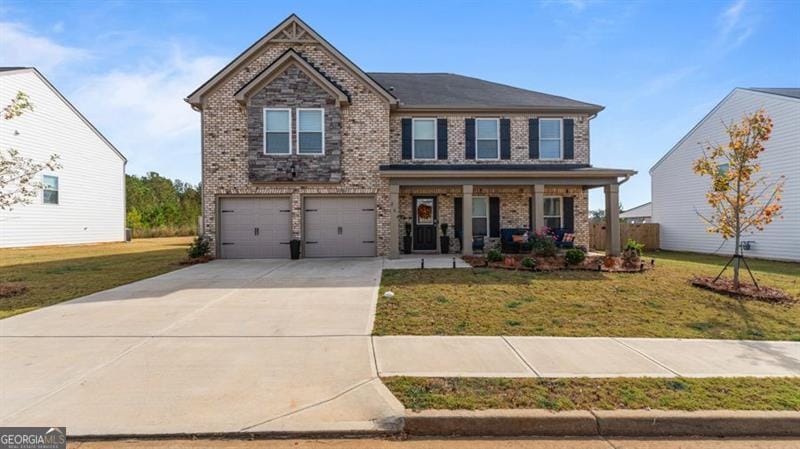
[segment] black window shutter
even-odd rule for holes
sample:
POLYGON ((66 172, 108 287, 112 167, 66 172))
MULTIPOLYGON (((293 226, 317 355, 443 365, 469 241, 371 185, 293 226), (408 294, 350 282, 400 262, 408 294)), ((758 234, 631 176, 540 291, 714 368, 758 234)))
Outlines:
POLYGON ((489 223, 490 233, 489 237, 500 237, 500 197, 490 197, 489 202, 489 223))
POLYGON ((437 119, 437 159, 442 160, 446 160, 448 157, 448 134, 447 136, 448 126, 447 119, 437 119))
POLYGON ((475 159, 475 119, 469 118, 465 120, 465 159, 475 159))
POLYGON ((510 119, 500 119, 500 159, 510 159, 511 157, 510 128, 510 119))
POLYGON ((574 119, 563 119, 564 149, 564 159, 574 159, 574 119))
POLYGON ((533 204, 533 198, 529 196, 528 201, 528 229, 533 229, 533 216, 532 212, 533 204))
POLYGON ((412 159, 412 119, 408 118, 402 118, 401 121, 401 130, 402 152, 402 159, 412 159))
POLYGON ((463 198, 458 197, 454 199, 454 227, 455 237, 460 240, 463 236, 463 198))
POLYGON ((539 123, 538 119, 529 119, 529 159, 539 159, 539 123))
POLYGON ((562 227, 568 231, 566 232, 574 233, 574 201, 573 197, 562 197, 563 205, 563 220, 562 227))

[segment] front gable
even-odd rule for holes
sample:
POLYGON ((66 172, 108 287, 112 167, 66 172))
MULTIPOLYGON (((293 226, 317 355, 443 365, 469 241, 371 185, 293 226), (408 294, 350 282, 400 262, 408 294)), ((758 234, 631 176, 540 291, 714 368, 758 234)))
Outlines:
POLYGON ((395 97, 318 34, 298 17, 292 14, 272 30, 247 49, 216 74, 188 96, 185 100, 196 108, 202 109, 206 97, 231 77, 239 73, 243 70, 247 71, 251 62, 263 56, 268 50, 270 45, 277 45, 287 49, 296 49, 302 53, 302 49, 312 47, 318 47, 332 59, 335 64, 342 67, 351 75, 381 97, 391 105, 399 103, 395 97))

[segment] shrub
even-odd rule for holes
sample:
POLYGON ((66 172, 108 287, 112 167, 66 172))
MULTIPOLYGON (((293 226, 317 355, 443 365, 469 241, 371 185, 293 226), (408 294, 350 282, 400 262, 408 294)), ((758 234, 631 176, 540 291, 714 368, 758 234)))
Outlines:
POLYGON ((540 234, 536 233, 531 238, 531 246, 534 254, 541 256, 553 256, 556 254, 557 250, 554 239, 551 235, 545 234, 540 234))
POLYGON ((624 251, 632 250, 636 251, 637 255, 641 255, 641 253, 644 249, 645 245, 636 241, 632 239, 628 239, 624 248, 624 251))
POLYGON ((577 248, 573 248, 566 251, 565 256, 567 263, 571 265, 575 265, 579 264, 584 261, 585 257, 584 252, 577 248))
POLYGON ((193 242, 190 246, 188 250, 188 256, 193 259, 203 257, 208 255, 210 251, 210 241, 204 234, 195 238, 193 242))
POLYGON ((496 249, 492 249, 488 251, 487 256, 487 260, 490 262, 498 262, 502 260, 503 260, 502 254, 501 254, 500 250, 496 249))
POLYGON ((526 257, 522 259, 521 264, 522 266, 526 268, 533 269, 536 265, 536 261, 530 257, 526 257))

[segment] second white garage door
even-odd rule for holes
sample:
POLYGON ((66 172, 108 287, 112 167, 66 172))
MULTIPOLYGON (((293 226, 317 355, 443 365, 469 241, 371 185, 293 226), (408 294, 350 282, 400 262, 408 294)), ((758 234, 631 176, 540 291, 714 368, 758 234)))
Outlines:
POLYGON ((310 197, 305 199, 304 210, 305 244, 305 257, 331 257, 376 256, 376 232, 375 199, 371 197, 310 197))

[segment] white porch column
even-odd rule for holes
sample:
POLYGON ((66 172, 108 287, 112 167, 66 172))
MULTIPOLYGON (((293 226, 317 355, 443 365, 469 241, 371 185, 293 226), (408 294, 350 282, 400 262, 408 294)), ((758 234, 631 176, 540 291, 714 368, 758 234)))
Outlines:
POLYGON ((399 210, 399 195, 400 185, 389 185, 389 201, 390 205, 389 212, 390 217, 389 242, 389 251, 388 253, 390 258, 399 258, 399 224, 398 220, 399 210))
POLYGON ((540 230, 544 228, 544 184, 535 184, 532 189, 533 195, 532 206, 533 204, 533 223, 534 231, 540 230))
POLYGON ((473 255, 472 244, 473 231, 472 226, 472 209, 473 189, 473 185, 463 185, 463 195, 462 204, 463 216, 462 220, 463 226, 463 239, 462 255, 473 255))
POLYGON ((606 204, 606 254, 616 256, 620 254, 621 247, 620 238, 619 209, 619 184, 612 184, 604 187, 605 200, 606 204))

